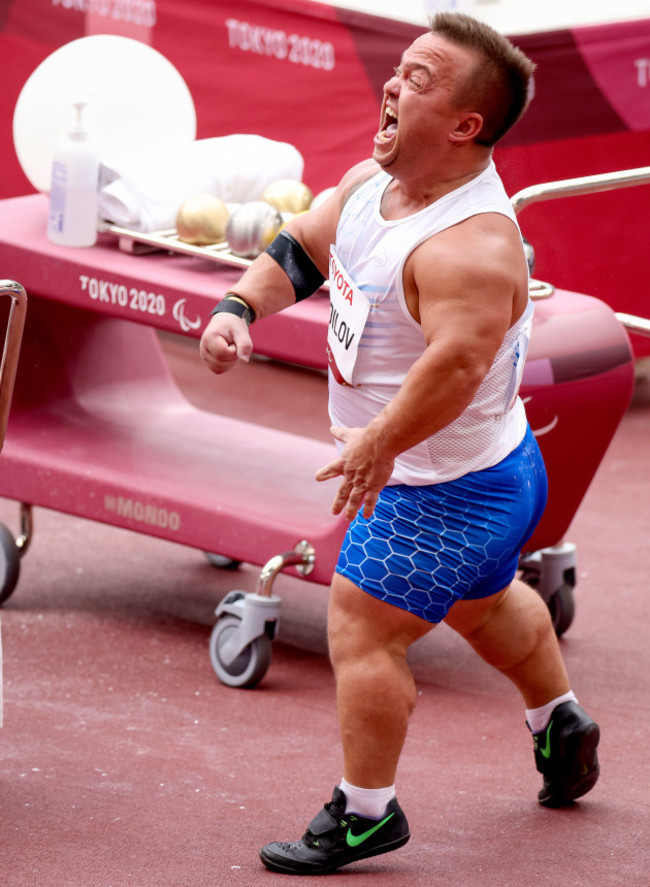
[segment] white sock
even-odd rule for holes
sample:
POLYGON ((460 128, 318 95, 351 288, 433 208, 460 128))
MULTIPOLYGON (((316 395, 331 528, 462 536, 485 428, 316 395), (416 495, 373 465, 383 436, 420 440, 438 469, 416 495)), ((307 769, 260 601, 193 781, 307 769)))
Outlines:
POLYGON ((565 702, 571 701, 578 702, 578 701, 573 691, 569 691, 546 704, 540 707, 534 709, 526 710, 526 720, 532 732, 537 733, 545 729, 549 722, 553 710, 559 705, 565 702))
POLYGON ((366 818, 377 819, 381 818, 385 811, 387 804, 396 796, 395 785, 377 789, 366 789, 351 785, 342 779, 339 787, 346 796, 346 813, 355 813, 366 818))

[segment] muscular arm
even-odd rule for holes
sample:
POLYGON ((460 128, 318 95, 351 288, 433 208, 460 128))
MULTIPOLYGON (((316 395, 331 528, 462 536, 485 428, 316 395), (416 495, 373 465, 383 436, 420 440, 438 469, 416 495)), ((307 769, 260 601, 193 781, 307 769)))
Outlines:
POLYGON ((413 253, 405 270, 405 293, 411 312, 421 323, 427 347, 410 369, 398 394, 365 429, 336 430, 334 434, 346 443, 340 459, 320 471, 317 477, 321 480, 343 474, 343 480, 333 505, 335 513, 343 510, 350 519, 363 503, 366 517, 372 513, 378 494, 390 477, 396 456, 435 433, 459 417, 470 403, 491 365, 507 330, 524 309, 527 297, 527 277, 517 233, 510 220, 496 215, 476 216, 430 239, 413 253))
MULTIPOLYGON (((350 170, 342 179, 334 194, 321 206, 295 218, 287 224, 286 230, 295 237, 324 276, 328 276, 329 246, 335 240, 336 227, 342 206, 352 189, 375 172, 378 167, 371 161, 365 161, 350 170)), ((257 320, 288 307, 295 302, 295 293, 290 279, 280 266, 267 253, 262 253, 247 269, 231 291, 244 299, 253 308, 257 320)), ((212 317, 201 338, 200 353, 209 368, 216 373, 222 373, 235 365, 238 359, 249 360, 253 345, 245 321, 233 315, 223 313, 212 317)))

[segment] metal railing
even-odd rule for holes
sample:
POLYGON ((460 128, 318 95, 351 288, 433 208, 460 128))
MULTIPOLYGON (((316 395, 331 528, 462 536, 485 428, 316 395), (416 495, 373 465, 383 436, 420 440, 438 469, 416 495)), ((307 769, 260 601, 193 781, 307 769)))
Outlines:
MULTIPOLYGON (((619 189, 646 184, 650 184, 650 166, 544 183, 528 187, 517 192, 510 200, 517 214, 533 202, 619 189)), ((650 320, 621 312, 615 312, 615 317, 630 332, 650 338, 650 320)))
POLYGON ((650 183, 650 166, 639 168, 575 178, 540 184, 524 188, 510 199, 517 215, 527 206, 534 202, 570 196, 580 195, 624 188, 650 183))
POLYGON ((3 445, 14 387, 27 307, 27 297, 24 289, 19 283, 9 280, 0 280, 0 296, 10 296, 12 303, 10 307, 0 370, 0 451, 3 445))

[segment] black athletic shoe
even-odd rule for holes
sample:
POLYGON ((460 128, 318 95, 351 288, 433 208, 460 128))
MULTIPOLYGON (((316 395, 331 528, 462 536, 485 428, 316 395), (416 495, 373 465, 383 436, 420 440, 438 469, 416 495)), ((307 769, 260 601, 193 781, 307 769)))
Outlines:
POLYGON ((292 843, 274 842, 262 847, 260 857, 268 869, 283 873, 313 875, 329 873, 348 863, 394 850, 405 844, 410 838, 408 823, 395 798, 388 804, 383 817, 377 820, 367 818, 351 813, 345 814, 346 798, 340 788, 335 787, 332 799, 311 822, 302 838, 292 843))
POLYGON ((576 702, 570 701, 559 705, 553 710, 548 727, 543 731, 533 733, 536 768, 543 776, 543 786, 538 795, 539 803, 549 807, 557 807, 569 804, 592 789, 599 777, 599 766, 596 751, 600 736, 599 727, 576 702))

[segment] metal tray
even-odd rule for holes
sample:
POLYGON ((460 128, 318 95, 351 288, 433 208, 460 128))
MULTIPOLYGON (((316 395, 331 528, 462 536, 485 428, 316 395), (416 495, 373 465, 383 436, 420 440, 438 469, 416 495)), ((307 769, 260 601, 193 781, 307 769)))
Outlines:
MULTIPOLYGON (((100 232, 112 234, 118 238, 119 249, 130 254, 141 255, 157 251, 164 251, 193 256, 234 267, 246 268, 252 263, 252 259, 235 255, 230 249, 228 243, 224 241, 204 246, 189 244, 179 239, 176 229, 169 229, 146 233, 136 231, 105 222, 101 224, 100 232)), ((538 300, 553 296, 555 289, 551 284, 531 278, 529 287, 530 299, 538 300)), ((328 286, 327 280, 323 286, 328 286)))

